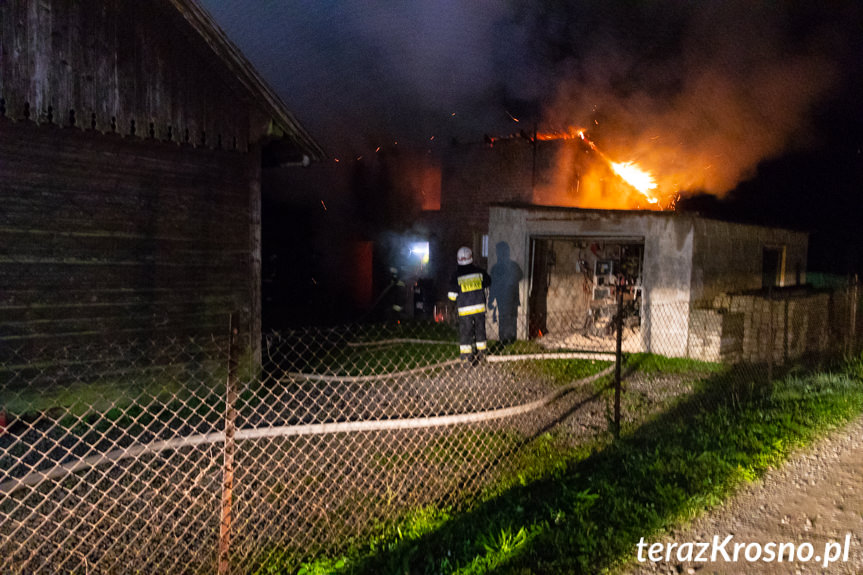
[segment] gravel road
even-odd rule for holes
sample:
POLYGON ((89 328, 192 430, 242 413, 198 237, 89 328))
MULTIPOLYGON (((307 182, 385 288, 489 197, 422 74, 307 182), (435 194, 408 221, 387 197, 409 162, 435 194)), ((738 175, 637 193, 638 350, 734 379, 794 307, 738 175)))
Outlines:
MULTIPOLYGON (((691 524, 660 538, 645 543, 664 543, 663 560, 672 542, 679 547, 672 549, 671 561, 651 562, 648 558, 649 546, 642 548, 642 557, 649 560, 631 566, 627 573, 661 574, 724 574, 739 573, 772 575, 825 573, 846 574, 863 572, 863 437, 863 417, 832 432, 819 442, 794 456, 780 468, 769 471, 760 481, 746 486, 721 506, 695 520, 691 524), (720 544, 730 535, 734 538, 724 547, 732 560, 734 543, 759 543, 749 550, 751 558, 762 550, 761 560, 747 561, 745 557, 746 548, 741 548, 737 562, 727 560, 718 552, 715 560, 702 562, 677 560, 676 554, 685 542, 713 542, 716 535, 720 544), (795 561, 789 561, 785 552, 783 562, 766 562, 770 541, 777 545, 783 543, 795 544, 795 561), (826 551, 832 542, 831 554, 838 558, 825 566, 826 551), (802 562, 809 551, 805 543, 812 544, 812 558, 802 562), (842 559, 847 549, 847 560, 842 559)), ((685 558, 688 550, 684 549, 681 557, 685 558)))

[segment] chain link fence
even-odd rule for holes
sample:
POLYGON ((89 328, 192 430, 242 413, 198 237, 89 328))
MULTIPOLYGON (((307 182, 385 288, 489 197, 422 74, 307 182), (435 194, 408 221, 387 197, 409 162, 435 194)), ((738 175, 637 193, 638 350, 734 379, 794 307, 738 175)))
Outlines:
POLYGON ((227 332, 205 340, 137 341, 37 349, 4 344, 0 357, 0 554, 4 573, 249 573, 277 563, 290 573, 303 561, 370 538, 409 512, 428 506, 469 506, 490 486, 515 471, 519 452, 544 432, 555 431, 576 445, 609 432, 615 422, 612 405, 619 332, 622 429, 631 429, 719 370, 733 369, 739 385, 764 385, 787 371, 860 351, 860 294, 853 288, 827 292, 803 291, 729 296, 702 309, 686 303, 622 307, 624 313, 555 311, 518 319, 517 332, 532 336, 502 344, 494 338, 498 328, 493 314, 488 314, 489 350, 478 366, 460 360, 455 327, 447 323, 397 321, 385 324, 291 330, 266 335, 259 364, 227 332), (672 374, 647 368, 657 355, 681 360, 672 374))

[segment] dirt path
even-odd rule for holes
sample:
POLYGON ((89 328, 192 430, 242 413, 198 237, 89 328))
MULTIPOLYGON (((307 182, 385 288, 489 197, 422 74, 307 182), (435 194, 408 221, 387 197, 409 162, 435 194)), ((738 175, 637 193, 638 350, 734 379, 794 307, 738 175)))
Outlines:
MULTIPOLYGON (((719 544, 730 535, 734 538, 724 547, 731 558, 735 543, 759 543, 763 559, 751 562, 744 558, 745 548, 741 548, 737 562, 728 561, 717 551, 716 561, 710 561, 710 550, 706 562, 676 560, 678 549, 672 549, 672 561, 651 563, 648 558, 649 547, 643 547, 642 557, 648 560, 630 569, 628 573, 663 574, 691 573, 708 574, 752 573, 756 574, 863 573, 863 417, 844 428, 833 432, 814 446, 794 456, 781 468, 772 470, 760 481, 746 487, 720 507, 696 520, 691 524, 656 541, 664 544, 663 559, 671 543, 710 542, 717 536, 719 544), (794 544, 798 556, 790 563, 786 552, 783 562, 766 562, 769 542, 794 544), (833 552, 838 559, 824 567, 823 556, 829 542, 834 542, 833 552), (809 561, 800 561, 799 554, 807 555, 806 543, 812 544, 813 556, 809 561), (841 559, 847 546, 847 562, 841 559)), ((757 554, 756 547, 752 545, 750 558, 757 554)), ((682 558, 686 557, 688 550, 684 548, 682 558)), ((699 548, 695 545, 693 559, 699 548)))

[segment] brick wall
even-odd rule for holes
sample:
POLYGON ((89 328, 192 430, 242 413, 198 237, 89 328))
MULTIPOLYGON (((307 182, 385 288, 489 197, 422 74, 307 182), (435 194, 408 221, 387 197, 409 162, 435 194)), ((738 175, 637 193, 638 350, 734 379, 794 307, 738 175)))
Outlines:
POLYGON ((826 292, 781 293, 771 300, 761 294, 737 294, 720 296, 715 303, 715 309, 699 309, 691 312, 688 352, 690 357, 710 361, 742 361, 756 363, 765 363, 771 360, 778 365, 809 355, 821 356, 828 351, 841 349, 842 323, 835 318, 844 315, 840 309, 842 298, 826 292))
POLYGON ((555 159, 560 142, 540 142, 537 147, 527 138, 511 138, 488 143, 454 145, 446 153, 442 162, 439 254, 431 254, 436 261, 442 262, 437 277, 437 282, 445 282, 455 265, 455 253, 462 244, 473 247, 478 265, 487 266, 487 259, 479 257, 482 235, 488 234, 490 204, 498 202, 533 202, 535 187, 551 172, 548 168, 555 159))

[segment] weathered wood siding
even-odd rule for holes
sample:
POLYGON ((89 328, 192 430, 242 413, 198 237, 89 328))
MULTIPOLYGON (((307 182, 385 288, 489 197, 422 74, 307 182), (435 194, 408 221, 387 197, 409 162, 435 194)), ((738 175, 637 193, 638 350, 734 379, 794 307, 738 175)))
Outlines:
POLYGON ((0 119, 0 356, 38 356, 40 350, 91 341, 100 337, 154 339, 167 336, 225 334, 230 310, 243 310, 248 327, 257 288, 253 283, 250 223, 250 181, 254 179, 255 164, 245 153, 204 149, 0 119))
POLYGON ((171 4, 163 0, 1 0, 0 5, 0 97, 7 117, 67 126, 73 121, 77 126, 128 135, 133 131, 139 137, 192 143, 197 146, 247 150, 252 113, 247 94, 232 83, 230 73, 171 4))
POLYGON ((229 312, 241 310, 243 330, 253 350, 257 348, 260 329, 260 146, 255 143, 268 117, 236 74, 238 62, 226 63, 172 0, 0 0, 0 362, 38 358, 51 350, 108 339, 158 339, 188 335, 226 335, 229 312))

